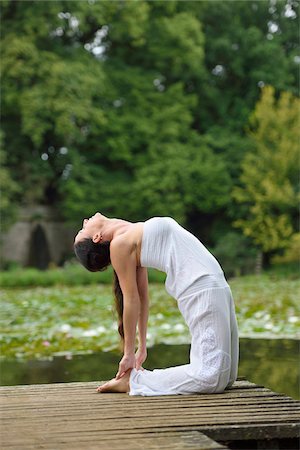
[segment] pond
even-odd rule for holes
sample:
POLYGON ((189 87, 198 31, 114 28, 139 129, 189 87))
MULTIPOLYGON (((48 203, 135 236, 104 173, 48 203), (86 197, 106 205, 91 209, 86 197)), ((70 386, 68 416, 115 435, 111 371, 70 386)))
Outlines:
MULTIPOLYGON (((46 360, 31 360, 27 361, 7 360, 1 360, 1 385, 27 384, 84 381, 106 380, 111 378, 115 375, 120 356, 117 352, 100 352, 83 355, 67 355, 46 360)), ((239 376, 244 376, 249 380, 265 386, 277 392, 284 393, 299 400, 299 371, 298 367, 299 349, 299 341, 291 339, 240 339, 240 353, 239 376)), ((149 348, 147 361, 144 367, 151 369, 186 363, 189 357, 189 345, 170 345, 160 344, 149 348)))

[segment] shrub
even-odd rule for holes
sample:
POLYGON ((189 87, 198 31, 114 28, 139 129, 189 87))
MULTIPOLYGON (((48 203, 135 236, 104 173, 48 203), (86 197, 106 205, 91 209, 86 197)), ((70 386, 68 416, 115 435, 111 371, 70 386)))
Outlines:
MULTIPOLYGON (((62 268, 52 268, 45 271, 41 271, 35 268, 18 268, 2 272, 0 272, 0 285, 3 287, 16 287, 53 286, 58 285, 73 286, 97 284, 110 284, 112 281, 112 269, 110 268, 103 272, 99 272, 93 273, 86 270, 78 264, 69 264, 62 268)), ((149 269, 149 282, 164 282, 165 276, 166 275, 161 272, 149 269)))
POLYGON ((257 251, 246 237, 236 232, 228 232, 218 241, 216 246, 211 251, 220 263, 227 277, 236 276, 243 274, 253 273, 255 270, 255 266, 257 251))

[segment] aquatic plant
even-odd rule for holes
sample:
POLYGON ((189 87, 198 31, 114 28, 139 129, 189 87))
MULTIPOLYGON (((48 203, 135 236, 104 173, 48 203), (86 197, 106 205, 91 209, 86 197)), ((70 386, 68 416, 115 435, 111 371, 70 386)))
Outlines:
MULTIPOLYGON (((73 354, 115 350, 119 348, 116 319, 113 312, 111 287, 103 284, 98 285, 42 287, 21 289, 2 289, 2 301, 0 325, 1 358, 47 358, 62 354, 71 355, 73 354)), ((300 338, 299 303, 297 297, 300 285, 300 280, 273 276, 265 274, 258 276, 246 276, 233 279, 230 282, 235 301, 240 334, 243 337, 300 338)), ((148 346, 160 343, 177 344, 189 343, 189 332, 177 307, 176 301, 167 294, 162 284, 150 284, 150 313, 148 331, 148 346)))

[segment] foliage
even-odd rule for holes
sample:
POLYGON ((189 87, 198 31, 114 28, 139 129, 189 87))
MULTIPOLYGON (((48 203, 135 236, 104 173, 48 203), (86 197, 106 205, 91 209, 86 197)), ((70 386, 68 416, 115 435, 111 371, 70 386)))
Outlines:
POLYGON ((261 275, 249 275, 233 279, 230 283, 235 301, 239 325, 239 332, 241 336, 261 337, 266 336, 288 336, 292 338, 299 338, 299 305, 297 299, 297 294, 299 290, 299 279, 293 275, 285 276, 275 272, 266 272, 261 275))
POLYGON ((218 241, 216 246, 211 251, 221 264, 222 267, 227 277, 238 276, 242 274, 253 273, 255 268, 255 263, 257 254, 257 250, 253 246, 250 240, 244 236, 232 231, 223 235, 221 239, 218 241))
POLYGON ((298 181, 299 143, 299 111, 300 101, 287 92, 283 92, 276 102, 274 88, 268 86, 263 89, 261 98, 257 105, 251 118, 249 134, 253 140, 254 149, 246 155, 242 165, 241 187, 235 187, 234 194, 238 203, 247 204, 246 217, 236 221, 236 226, 241 227, 245 235, 251 237, 258 246, 265 252, 285 248, 289 245, 290 239, 296 230, 297 216, 297 206, 299 199, 298 181))
MULTIPOLYGON (((153 215, 171 215, 196 230, 199 237, 223 222, 227 232, 231 231, 231 221, 240 217, 239 209, 232 200, 231 189, 237 182, 242 160, 251 147, 251 140, 245 136, 244 127, 259 95, 259 86, 270 84, 278 91, 297 92, 297 2, 281 0, 271 4, 266 0, 258 2, 190 1, 141 1, 80 2, 55 0, 50 2, 2 1, 2 122, 9 177, 23 190, 21 200, 11 196, 11 204, 3 203, 3 215, 8 216, 12 204, 37 202, 54 205, 62 211, 65 219, 75 222, 99 209, 110 216, 141 220, 153 215)), ((216 237, 209 231, 205 241, 216 244, 216 237)))
POLYGON ((17 213, 16 203, 15 199, 20 190, 17 183, 12 179, 10 172, 6 164, 7 160, 7 155, 3 146, 3 134, 0 130, 0 193, 1 197, 0 206, 0 211, 1 229, 4 230, 8 228, 11 223, 16 219, 17 213))
POLYGON ((300 245, 300 233, 294 233, 291 238, 290 242, 285 250, 280 254, 275 255, 272 259, 273 264, 279 264, 298 263, 299 265, 300 245))
MULTIPOLYGON (((205 62, 207 70, 207 84, 201 84, 197 87, 201 90, 199 118, 206 130, 217 125, 219 129, 237 131, 240 135, 259 96, 259 87, 266 85, 272 85, 277 91, 288 90, 297 93, 297 66, 293 59, 297 54, 296 30, 297 26, 297 2, 291 2, 279 1, 272 3, 268 1, 238 1, 232 2, 219 0, 199 2, 194 2, 195 12, 203 24, 203 29, 205 36, 205 62), (287 4, 292 11, 295 7, 294 13, 286 14, 287 4)), ((190 3, 184 2, 189 10, 190 3)))
MULTIPOLYGON (((10 270, 0 272, 0 285, 7 288, 26 287, 46 287, 63 285, 64 286, 79 286, 103 284, 112 284, 112 271, 110 267, 106 271, 94 273, 88 271, 78 264, 67 264, 62 268, 56 268, 54 267, 46 271, 42 271, 34 268, 13 268, 10 270)), ((153 269, 148 269, 148 277, 150 282, 164 282, 165 278, 165 274, 153 269)))
MULTIPOLYGON (((20 289, 2 289, 1 337, 1 354, 3 358, 34 358, 51 356, 59 354, 83 353, 117 349, 119 344, 116 321, 112 311, 112 297, 111 288, 102 284, 87 286, 63 286, 20 289)), ((285 336, 294 338, 299 329, 299 305, 297 294, 299 287, 299 279, 267 273, 260 276, 249 276, 232 279, 230 283, 235 300, 240 336, 271 337, 285 336)), ((162 342, 172 344, 188 343, 190 338, 188 329, 179 311, 175 300, 168 296, 162 284, 150 284, 150 312, 148 332, 148 346, 162 342)))

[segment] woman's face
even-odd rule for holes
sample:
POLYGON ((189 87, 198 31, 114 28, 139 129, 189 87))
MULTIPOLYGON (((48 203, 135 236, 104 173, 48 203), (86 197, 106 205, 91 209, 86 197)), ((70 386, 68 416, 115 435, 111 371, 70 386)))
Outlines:
POLYGON ((99 232, 100 234, 100 229, 104 216, 98 212, 92 216, 88 219, 89 218, 85 218, 83 221, 82 227, 77 234, 75 238, 75 242, 79 241, 85 238, 92 238, 95 234, 99 232))

